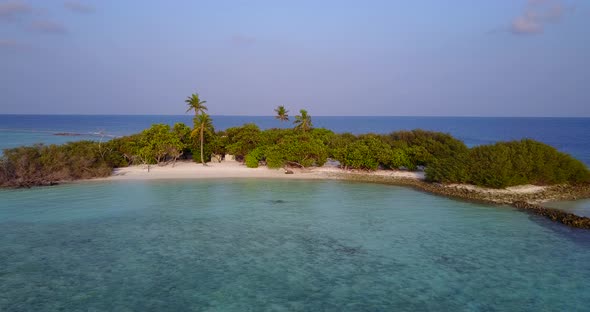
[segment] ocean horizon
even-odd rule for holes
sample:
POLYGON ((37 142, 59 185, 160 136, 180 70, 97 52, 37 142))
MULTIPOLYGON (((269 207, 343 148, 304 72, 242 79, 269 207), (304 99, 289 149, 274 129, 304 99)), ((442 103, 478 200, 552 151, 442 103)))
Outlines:
MULTIPOLYGON (((349 132, 354 134, 369 133, 388 133, 393 131, 419 129, 448 133, 461 140, 468 146, 474 146, 512 140, 531 138, 550 145, 575 157, 590 167, 590 118, 584 117, 575 118, 561 117, 422 117, 400 116, 311 116, 314 127, 323 127, 338 133, 349 132)), ((13 147, 38 143, 51 144, 83 139, 97 140, 137 133, 156 123, 173 124, 180 121, 192 127, 193 116, 189 114, 181 115, 27 115, 5 114, 0 116, 0 150, 13 147), (78 136, 55 136, 56 133, 74 134, 78 136)), ((236 116, 220 115, 211 117, 216 130, 224 130, 230 127, 240 126, 246 123, 256 123, 261 129, 293 127, 291 122, 281 122, 272 116, 236 116)))

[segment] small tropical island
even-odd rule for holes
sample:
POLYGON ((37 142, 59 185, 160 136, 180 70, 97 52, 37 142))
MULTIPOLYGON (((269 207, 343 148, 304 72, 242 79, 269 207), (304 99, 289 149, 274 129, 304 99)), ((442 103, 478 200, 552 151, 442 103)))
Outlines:
MULTIPOLYGON (((44 145, 24 146, 5 150, 0 160, 0 186, 11 188, 53 185, 65 182, 97 178, 120 179, 238 178, 338 179, 408 186, 431 193, 459 199, 511 205, 546 217, 569 226, 590 229, 590 218, 538 205, 545 201, 590 198, 590 171, 582 162, 546 144, 529 139, 470 147, 448 134, 417 129, 383 134, 368 133, 359 135, 348 133, 336 133, 326 128, 314 128, 310 114, 302 108, 293 120, 293 127, 262 130, 255 124, 250 123, 216 132, 204 101, 197 92, 186 99, 187 111, 195 114, 192 128, 183 123, 168 124, 155 124, 139 133, 104 141, 77 141, 59 145, 44 145)), ((289 124, 291 116, 285 106, 277 106, 275 118, 289 124)))

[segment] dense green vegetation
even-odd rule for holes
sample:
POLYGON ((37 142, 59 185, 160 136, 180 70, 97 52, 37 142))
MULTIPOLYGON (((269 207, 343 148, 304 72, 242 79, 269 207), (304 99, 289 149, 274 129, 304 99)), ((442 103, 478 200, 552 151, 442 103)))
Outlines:
POLYGON ((426 168, 427 178, 432 181, 443 182, 458 182, 498 188, 517 185, 528 184, 546 185, 564 183, 586 183, 590 181, 590 175, 584 164, 568 155, 558 152, 555 148, 533 140, 526 139, 519 141, 505 142, 475 147, 464 153, 439 159, 426 168))
POLYGON ((50 184, 61 181, 108 176, 113 168, 142 164, 148 171, 150 165, 174 164, 178 159, 192 159, 196 162, 210 161, 213 155, 220 157, 228 152, 251 168, 264 164, 271 168, 290 166, 302 167, 321 166, 329 159, 338 161, 342 168, 367 170, 386 169, 399 169, 414 170, 425 166, 427 180, 434 182, 451 183, 465 183, 498 188, 523 184, 586 183, 590 181, 590 175, 584 164, 549 146, 532 140, 505 142, 469 148, 459 141, 446 134, 420 130, 394 132, 386 135, 373 134, 355 135, 348 133, 338 134, 326 129, 274 129, 262 130, 252 123, 216 132, 209 121, 203 128, 203 156, 201 152, 201 121, 195 121, 196 132, 180 122, 171 127, 163 124, 156 124, 140 133, 101 143, 88 141, 74 142, 63 145, 37 145, 6 150, 0 161, 0 186, 25 186, 50 184))
MULTIPOLYGON (((155 124, 140 133, 103 142, 82 141, 59 145, 22 147, 6 150, 0 160, 0 186, 22 186, 45 185, 62 181, 107 176, 111 173, 113 168, 142 164, 149 170, 151 165, 173 164, 179 159, 190 159, 203 164, 212 160, 220 160, 226 154, 230 154, 250 168, 255 168, 262 164, 272 168, 292 166, 301 167, 323 166, 329 159, 339 162, 341 168, 365 170, 390 169, 415 170, 425 168, 427 180, 432 182, 451 183, 468 183, 482 186, 498 188, 522 184, 551 184, 564 183, 577 184, 590 182, 590 174, 585 165, 570 156, 542 143, 531 140, 504 142, 467 149, 464 143, 447 134, 421 130, 399 131, 388 134, 369 134, 355 135, 348 133, 338 134, 324 128, 313 128, 311 117, 304 109, 294 119, 294 127, 290 129, 272 129, 262 130, 254 123, 215 132, 210 115, 204 113, 207 108, 197 94, 193 94, 186 101, 190 110, 195 112, 193 129, 182 123, 173 125, 155 124)), ((279 120, 288 121, 288 111, 280 105, 275 111, 279 120)))
POLYGON ((4 154, 0 160, 0 186, 25 187, 40 185, 50 185, 60 181, 92 178, 109 176, 112 171, 112 166, 107 159, 109 152, 96 142, 82 141, 68 143, 60 146, 52 145, 48 146, 38 145, 4 150, 4 154))

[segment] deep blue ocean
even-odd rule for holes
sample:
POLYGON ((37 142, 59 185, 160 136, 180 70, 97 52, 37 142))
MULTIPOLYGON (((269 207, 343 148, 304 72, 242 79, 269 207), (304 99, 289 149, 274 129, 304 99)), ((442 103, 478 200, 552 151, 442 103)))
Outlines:
MULTIPOLYGON (((356 134, 372 132, 377 133, 386 133, 398 130, 425 129, 449 133, 471 146, 525 138, 532 138, 551 145, 564 152, 568 153, 590 166, 590 118, 550 118, 442 117, 352 117, 318 116, 312 118, 314 127, 324 127, 337 132, 350 132, 356 134)), ((0 149, 37 143, 61 143, 72 140, 85 139, 101 139, 97 134, 102 133, 106 138, 137 133, 155 123, 164 123, 172 125, 176 122, 183 122, 192 127, 192 115, 185 115, 0 115, 0 149), (81 134, 81 136, 71 137, 56 136, 53 134, 61 132, 81 134)), ((291 127, 292 123, 282 123, 270 116, 212 116, 215 128, 221 130, 246 123, 255 123, 263 129, 277 127, 291 127)))

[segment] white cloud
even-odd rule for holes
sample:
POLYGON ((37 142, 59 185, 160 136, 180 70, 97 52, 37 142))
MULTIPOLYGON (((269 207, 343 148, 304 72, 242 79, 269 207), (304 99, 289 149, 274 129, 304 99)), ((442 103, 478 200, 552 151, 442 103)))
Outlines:
POLYGON ((566 12, 566 8, 562 1, 556 0, 528 0, 523 13, 512 21, 510 31, 514 34, 527 35, 543 33, 546 25, 550 23, 556 23, 562 19, 566 12))

